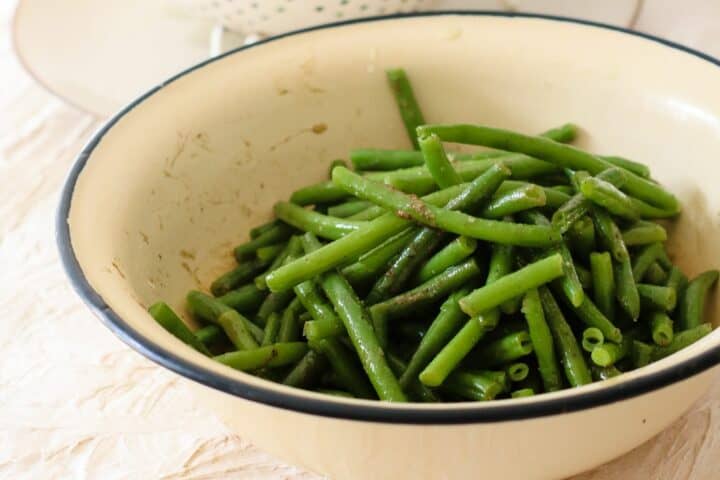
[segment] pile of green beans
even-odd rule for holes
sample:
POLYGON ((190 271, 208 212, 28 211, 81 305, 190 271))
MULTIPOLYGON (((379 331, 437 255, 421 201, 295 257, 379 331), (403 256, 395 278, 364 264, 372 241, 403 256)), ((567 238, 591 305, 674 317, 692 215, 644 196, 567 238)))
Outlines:
POLYGON ((648 166, 620 157, 596 155, 569 145, 577 135, 577 127, 569 123, 534 136, 478 125, 427 125, 405 71, 396 68, 386 73, 413 150, 356 149, 349 153, 351 168, 340 159, 331 163, 330 180, 297 190, 274 207, 275 219, 250 230, 250 238, 232 250, 238 265, 208 285, 209 294, 192 290, 186 297, 188 313, 199 327, 193 331, 165 302, 157 302, 147 310, 162 327, 191 348, 227 366, 287 385, 328 395, 399 402, 453 402, 525 397, 610 379, 673 354, 712 331, 704 319, 705 297, 718 279, 718 270, 709 270, 689 280, 666 251, 667 231, 656 219, 669 219, 681 213, 677 199, 651 178, 648 166), (475 153, 446 152, 447 142, 487 147, 475 153))

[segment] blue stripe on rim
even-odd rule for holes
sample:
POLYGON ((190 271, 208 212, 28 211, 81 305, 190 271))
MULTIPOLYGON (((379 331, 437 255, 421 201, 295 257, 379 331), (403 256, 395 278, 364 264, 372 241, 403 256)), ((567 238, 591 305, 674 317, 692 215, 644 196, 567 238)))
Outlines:
POLYGON ((126 114, 158 90, 189 73, 224 57, 296 34, 362 23, 407 18, 452 15, 531 18, 578 24, 615 31, 646 39, 690 54, 720 67, 720 61, 706 54, 658 37, 596 22, 557 16, 487 11, 440 11, 380 16, 339 22, 312 27, 287 33, 232 50, 187 69, 148 91, 112 117, 92 138, 78 156, 69 174, 62 192, 56 224, 56 238, 62 262, 76 292, 112 332, 124 342, 153 361, 181 375, 218 390, 250 400, 286 409, 323 416, 355 420, 410 424, 454 424, 516 420, 560 414, 598 406, 638 396, 688 378, 720 363, 720 345, 663 370, 623 383, 585 392, 581 390, 569 397, 544 400, 540 397, 533 403, 481 404, 456 404, 451 408, 428 409, 377 402, 377 405, 355 405, 335 400, 309 398, 291 393, 279 392, 268 387, 251 385, 240 380, 210 371, 181 358, 173 352, 147 340, 109 307, 87 281, 73 252, 67 220, 75 184, 89 157, 108 130, 126 114))

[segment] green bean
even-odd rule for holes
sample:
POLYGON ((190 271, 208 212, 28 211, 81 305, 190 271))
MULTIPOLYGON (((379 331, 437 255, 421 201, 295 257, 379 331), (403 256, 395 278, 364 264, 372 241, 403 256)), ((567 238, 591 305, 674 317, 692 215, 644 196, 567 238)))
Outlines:
POLYGON ((483 337, 487 333, 495 328, 499 320, 499 312, 496 308, 474 317, 470 318, 461 329, 433 359, 422 371, 419 376, 421 382, 426 385, 432 387, 441 385, 452 371, 483 337))
POLYGON ((642 307, 651 310, 659 310, 667 312, 674 310, 677 299, 675 289, 669 287, 646 284, 637 284, 637 288, 640 298, 642 307))
POLYGON ((580 264, 575 264, 574 267, 579 281, 581 285, 584 290, 590 290, 593 286, 593 280, 591 272, 580 264))
MULTIPOLYGON (((285 265, 268 275, 269 286, 274 291, 287 289, 305 280, 311 279, 323 272, 335 267, 348 259, 364 253, 378 245, 388 238, 411 226, 412 222, 397 217, 391 213, 387 213, 370 222, 359 230, 326 245, 317 251, 299 258, 291 264, 285 265)), ((423 198, 437 205, 444 205, 456 196, 470 195, 474 191, 473 186, 476 182, 469 184, 449 188, 423 198)))
POLYGON ((612 254, 616 261, 621 262, 629 257, 626 247, 622 239, 622 234, 610 215, 602 209, 598 208, 592 208, 591 214, 596 232, 597 232, 604 247, 612 254))
POLYGON ((290 202, 300 206, 315 204, 331 203, 341 201, 346 199, 350 196, 342 190, 337 188, 332 182, 327 181, 301 188, 292 193, 290 197, 290 202))
POLYGON ((548 130, 540 135, 541 136, 557 142, 563 143, 567 143, 571 142, 575 139, 577 135, 578 128, 575 124, 567 123, 558 127, 548 130))
POLYGON ((519 382, 523 380, 528 376, 529 372, 529 367, 526 363, 522 362, 516 362, 509 365, 504 369, 509 379, 514 382, 519 382))
POLYGON ((327 369, 328 365, 327 359, 320 353, 310 349, 285 377, 281 382, 285 385, 300 388, 310 388, 317 384, 323 372, 327 369))
POLYGON ((525 388, 517 390, 511 392, 511 398, 518 398, 527 397, 535 395, 535 391, 531 388, 525 388))
POLYGON ((622 374, 623 373, 614 366, 600 367, 593 365, 592 370, 593 377, 595 381, 600 381, 607 380, 613 378, 622 374))
POLYGON ((701 324, 704 317, 705 300, 709 289, 718 281, 718 270, 709 270, 699 275, 689 282, 681 297, 679 307, 679 327, 684 330, 694 328, 701 324))
MULTIPOLYGON (((584 296, 584 291, 576 270, 574 261, 567 246, 563 243, 544 251, 542 255, 550 255, 554 253, 560 253, 563 263, 563 272, 564 276, 558 280, 562 287, 564 293, 573 306, 578 306, 583 302, 584 296)), ((528 212, 522 212, 520 216, 525 221, 537 225, 552 227, 550 221, 541 213, 537 211, 530 211, 528 212)))
POLYGON ((224 334, 221 328, 214 324, 209 324, 195 331, 194 334, 208 349, 217 342, 222 338, 223 338, 224 334))
POLYGON ((437 185, 441 188, 445 188, 462 183, 463 180, 455 170, 448 159, 441 142, 436 135, 431 135, 424 137, 418 137, 417 141, 420 149, 422 151, 425 164, 434 180, 437 185))
POLYGON ((612 259, 609 252, 593 252, 589 256, 593 282, 593 297, 598 308, 607 318, 614 319, 615 315, 615 282, 613 270, 612 259))
MULTIPOLYGON (((415 150, 362 149, 356 149, 350 151, 350 159, 356 171, 392 171, 425 165, 425 160, 422 152, 415 150)), ((453 161, 463 161, 496 158, 511 155, 506 152, 498 151, 489 151, 470 154, 447 153, 448 157, 453 161)))
POLYGON ((523 357, 533 352, 533 345, 527 329, 519 332, 515 332, 485 345, 478 346, 468 359, 472 364, 487 368, 495 367, 513 361, 523 357))
MULTIPOLYGON (((490 260, 488 267, 488 279, 495 280, 512 272, 515 259, 515 249, 512 245, 492 244, 490 260)), ((507 314, 515 313, 519 309, 518 302, 522 298, 519 296, 502 303, 501 307, 501 311, 507 314)))
MULTIPOLYGON (((594 304, 589 297, 585 297, 583 303, 579 306, 571 308, 575 314, 586 326, 600 329, 606 339, 612 342, 619 343, 622 339, 622 334, 619 328, 616 327, 611 320, 606 317, 594 304)), ((559 290, 559 288, 555 285, 552 286, 559 290)))
POLYGON ((604 343, 596 346, 591 353, 591 360, 597 365, 601 367, 607 367, 613 365, 627 356, 631 351, 633 340, 632 336, 626 334, 620 343, 604 343))
POLYGON ((646 165, 618 156, 601 156, 600 158, 614 165, 630 172, 642 178, 649 179, 650 177, 650 169, 646 165))
POLYGON ((632 246, 645 245, 660 242, 664 242, 667 238, 666 230, 660 225, 652 222, 640 221, 634 224, 628 229, 622 232, 622 237, 626 246, 632 246))
POLYGON ((581 350, 570 327, 564 317, 552 294, 547 287, 541 287, 539 291, 547 323, 553 336, 557 350, 559 354, 566 378, 572 387, 581 386, 592 382, 591 376, 581 350))
POLYGON ((515 189, 492 200, 482 211, 479 215, 485 218, 498 219, 522 211, 547 205, 545 193, 542 187, 532 184, 526 184, 515 189))
POLYGON ((291 343, 278 343, 273 345, 261 347, 250 350, 246 350, 234 351, 213 357, 213 359, 232 368, 243 371, 252 371, 267 367, 279 367, 292 364, 296 362, 306 354, 307 350, 307 345, 302 342, 295 342, 291 343))
POLYGON ((254 282, 258 289, 267 290, 266 279, 269 274, 284 265, 286 261, 289 257, 296 257, 301 254, 302 250, 299 237, 293 235, 288 242, 285 248, 273 261, 264 273, 255 277, 254 282))
POLYGON ((673 322, 668 315, 662 312, 652 312, 649 317, 651 336, 654 343, 659 346, 666 346, 670 344, 674 337, 673 322))
POLYGON ((569 195, 554 188, 546 187, 526 182, 513 180, 506 180, 498 188, 493 197, 493 201, 499 197, 506 194, 511 191, 527 185, 534 185, 542 188, 545 198, 545 207, 549 209, 556 209, 568 201, 570 197, 569 195))
POLYGON ((380 275, 387 265, 397 254, 401 252, 417 233, 418 229, 414 227, 409 227, 401 232, 389 238, 376 247, 360 256, 355 262, 342 269, 342 273, 349 282, 354 285, 366 283, 380 275))
POLYGON ((426 281, 450 267, 456 265, 464 260, 474 253, 477 246, 477 241, 471 238, 461 236, 450 242, 441 250, 429 259, 420 269, 415 277, 414 284, 417 285, 426 281))
POLYGON ((339 218, 346 218, 356 214, 365 210, 374 205, 370 202, 359 200, 350 200, 343 203, 329 207, 327 211, 327 215, 339 218))
POLYGON ((287 242, 286 242, 276 244, 258 248, 256 252, 256 255, 259 260, 265 262, 269 264, 286 248, 287 242))
POLYGON ((211 292, 217 297, 221 296, 243 284, 253 279, 253 277, 269 265, 269 262, 258 259, 253 259, 242 263, 232 270, 217 278, 211 285, 211 292))
MULTIPOLYGON (((310 314, 314 320, 330 323, 334 324, 333 332, 333 336, 343 334, 345 330, 342 323, 331 306, 322 296, 312 280, 308 280, 295 286, 294 289, 295 293, 304 307, 310 314)), ((305 331, 307 338, 311 340, 316 339, 312 332, 305 331)))
POLYGON ((273 219, 257 227, 252 228, 249 233, 250 239, 256 238, 266 232, 283 223, 276 219, 273 219))
MULTIPOLYGON (((190 291, 187 295, 186 299, 189 307, 192 314, 201 319, 210 323, 219 324, 219 319, 222 314, 233 310, 219 300, 203 293, 198 291, 190 291)), ((241 315, 233 317, 230 323, 240 320, 245 324, 245 328, 250 332, 257 343, 262 341, 264 334, 263 330, 258 327, 245 317, 241 315)), ((232 342, 231 332, 225 331, 232 342)))
POLYGON ((463 287, 450 295, 440 308, 440 312, 433 321, 410 360, 406 369, 399 380, 401 387, 406 388, 410 384, 435 356, 457 332, 461 325, 467 318, 458 306, 458 300, 469 292, 468 287, 463 287))
POLYGON ((249 350, 257 348, 259 345, 247 324, 252 323, 235 310, 231 309, 222 313, 217 320, 218 325, 221 326, 233 345, 239 350, 249 350))
POLYGON ((501 278, 494 282, 476 290, 460 300, 460 307, 468 315, 472 316, 491 309, 531 289, 536 288, 554 279, 563 275, 563 260, 560 254, 554 254, 546 258, 539 260, 501 278))
POLYGON ((634 340, 632 346, 631 355, 634 368, 640 368, 647 365, 653 361, 653 357, 655 349, 654 347, 638 340, 634 340))
POLYGON ((657 285, 664 285, 668 279, 668 275, 658 262, 656 261, 649 267, 645 275, 645 281, 650 284, 657 285))
POLYGON ((686 287, 688 283, 688 279, 680 269, 675 266, 672 266, 669 272, 667 281, 665 286, 673 288, 676 290, 676 295, 679 301, 678 303, 681 303, 684 293, 686 287))
MULTIPOLYGON (((388 212, 385 209, 379 206, 372 204, 372 202, 368 202, 371 206, 361 211, 345 218, 349 220, 368 221, 373 220, 388 212)), ((358 200, 358 202, 367 202, 362 200, 358 200)))
MULTIPOLYGON (((563 233, 567 232, 575 223, 582 218, 589 212, 591 205, 590 201, 583 193, 577 193, 565 203, 559 207, 557 211, 553 214, 552 221, 553 226, 563 233)), ((600 181, 604 181, 615 187, 619 188, 624 184, 626 177, 624 173, 618 168, 610 168, 598 174, 596 180, 600 181)), ((578 192, 581 190, 581 180, 589 180, 591 177, 585 172, 572 173, 572 180, 578 192)))
POLYGON ((660 243, 654 243, 643 247, 635 257, 632 264, 633 276, 636 282, 642 281, 648 269, 664 252, 664 246, 660 243))
POLYGON ((362 398, 375 398, 375 394, 365 374, 357 364, 357 362, 353 355, 344 347, 340 341, 334 338, 327 338, 308 342, 311 348, 325 355, 334 371, 338 381, 343 387, 357 397, 362 398))
POLYGON ((418 126, 425 123, 423 116, 414 94, 413 89, 407 76, 403 69, 390 69, 386 71, 386 76, 398 106, 403 123, 407 131, 409 137, 415 148, 418 149, 418 141, 415 131, 418 126))
POLYGON ((561 375, 557 358, 555 353, 552 335, 545 318, 539 293, 537 289, 532 289, 527 291, 523 298, 522 305, 522 312, 526 320, 532 347, 538 362, 538 367, 546 392, 560 390, 562 387, 561 375))
POLYGON ((590 217, 586 216, 574 222, 566 234, 566 242, 569 250, 573 252, 577 257, 586 259, 596 248, 596 241, 595 228, 590 217))
POLYGON ((330 164, 328 168, 328 178, 331 177, 332 171, 334 168, 338 166, 349 167, 349 165, 342 159, 334 159, 330 164))
MULTIPOLYGON (((527 154, 553 163, 564 168, 569 168, 575 170, 586 170, 592 174, 596 174, 613 166, 611 163, 574 147, 540 137, 534 137, 499 129, 473 125, 425 125, 417 128, 418 135, 438 134, 442 141, 480 145, 503 150, 527 154)), ((624 190, 633 196, 664 209, 675 211, 679 211, 679 204, 676 198, 657 184, 628 172, 624 190)))
POLYGON ((377 182, 369 181, 346 169, 339 167, 333 171, 333 181, 358 197, 372 201, 396 212, 402 216, 407 216, 425 225, 454 233, 488 241, 526 246, 546 246, 559 242, 559 236, 555 231, 548 227, 514 224, 476 218, 460 212, 436 207, 418 198, 409 196, 377 182))
POLYGON ((357 230, 366 223, 345 219, 341 219, 324 215, 301 207, 292 203, 286 202, 279 202, 274 206, 274 211, 278 218, 289 224, 298 228, 298 229, 311 232, 321 237, 333 240, 337 239, 357 230))
POLYGON ((258 236, 249 241, 234 248, 234 255, 239 262, 255 254, 258 248, 275 244, 287 240, 293 233, 293 229, 286 224, 280 223, 267 230, 258 236))
POLYGON ((338 323, 334 321, 322 320, 309 320, 303 323, 303 335, 308 339, 318 340, 324 338, 342 336, 342 325, 338 326, 338 323))
POLYGON ((621 261, 614 264, 614 270, 615 292, 616 298, 624 311, 634 320, 638 318, 640 311, 640 298, 634 278, 632 266, 629 257, 621 261))
POLYGON ((277 338, 280 326, 281 320, 281 316, 277 312, 273 312, 268 318, 265 326, 263 339, 261 343, 261 346, 271 345, 275 343, 277 338))
POLYGON ((673 339, 667 346, 654 348, 652 356, 652 361, 656 361, 666 357, 680 350, 685 348, 694 343, 712 331, 712 325, 709 323, 703 323, 679 332, 675 334, 673 339))
POLYGON ((210 353, 202 341, 191 331, 174 311, 164 302, 156 302, 147 309, 150 315, 167 331, 184 343, 201 353, 209 356, 210 353))
POLYGON ((568 196, 569 197, 573 195, 574 195, 574 190, 572 186, 568 185, 564 185, 558 184, 560 185, 553 185, 549 188, 554 191, 556 191, 568 196))
POLYGON ((272 292, 268 295, 260 306, 255 317, 256 321, 260 326, 264 327, 269 317, 272 313, 281 311, 286 308, 288 304, 292 301, 295 296, 294 290, 284 290, 286 291, 272 292))
POLYGON ((476 371, 461 371, 455 372, 449 376, 443 385, 443 389, 453 394, 466 399, 478 401, 484 401, 491 400, 503 392, 503 385, 498 381, 496 376, 485 371, 476 371))
POLYGON ((588 327, 583 331, 581 344, 583 349, 587 352, 591 353, 594 348, 604 343, 604 336, 601 330, 595 327, 588 327))
POLYGON ((583 195, 594 203, 604 208, 614 215, 630 220, 637 220, 639 215, 629 197, 610 183, 595 177, 591 177, 582 181, 581 186, 581 191, 583 195))
MULTIPOLYGON (((350 285, 341 274, 332 271, 324 274, 321 278, 323 289, 334 307, 343 324, 358 355, 365 371, 380 399, 400 402, 405 401, 405 397, 395 377, 386 362, 370 321, 370 317, 350 285)), ((312 234, 308 233, 302 239, 305 250, 309 253, 320 248, 320 244, 312 234)))
MULTIPOLYGON (((403 387, 408 391, 414 400, 428 403, 432 403, 440 401, 437 395, 430 389, 424 385, 416 378, 411 381, 407 387, 403 387)), ((407 364, 396 355, 391 352, 387 354, 388 364, 393 371, 394 374, 399 377, 403 375, 407 368, 407 364)))
POLYGON ((391 318, 405 314, 413 310, 436 301, 480 276, 481 272, 475 260, 471 258, 460 264, 449 268, 443 272, 420 285, 403 293, 372 306, 370 311, 374 319, 376 315, 383 315, 391 318))
POLYGON ((299 298, 295 297, 284 310, 281 318, 280 327, 277 337, 278 342, 291 342, 300 340, 302 327, 301 323, 299 319, 300 313, 304 308, 299 298))
POLYGON ((260 289, 254 284, 251 283, 230 291, 221 296, 217 297, 220 302, 242 313, 250 313, 257 309, 262 303, 267 295, 267 292, 260 289))

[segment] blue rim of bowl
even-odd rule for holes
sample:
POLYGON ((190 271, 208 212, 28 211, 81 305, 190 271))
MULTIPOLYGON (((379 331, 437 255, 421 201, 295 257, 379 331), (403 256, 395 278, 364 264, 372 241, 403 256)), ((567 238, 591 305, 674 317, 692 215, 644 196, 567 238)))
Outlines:
POLYGON ((222 58, 294 35, 355 24, 411 18, 455 15, 536 19, 576 24, 620 32, 652 41, 697 57, 720 67, 720 61, 706 54, 655 36, 597 22, 551 15, 488 11, 440 11, 370 17, 320 25, 283 34, 232 50, 188 68, 142 95, 120 111, 96 132, 78 156, 67 178, 61 194, 56 227, 56 238, 63 266, 76 292, 110 330, 124 342, 153 361, 183 376, 220 391, 249 400, 285 409, 321 416, 363 421, 410 424, 452 424, 485 423, 526 419, 560 414, 599 406, 631 398, 689 378, 720 363, 720 345, 664 369, 624 382, 586 391, 580 389, 567 397, 544 399, 540 396, 530 402, 466 403, 452 404, 447 408, 426 408, 380 402, 375 404, 348 402, 335 399, 316 398, 252 384, 208 370, 178 356, 173 352, 147 340, 111 309, 89 283, 80 266, 72 248, 67 220, 77 179, 94 149, 113 125, 134 108, 163 87, 188 74, 222 58))

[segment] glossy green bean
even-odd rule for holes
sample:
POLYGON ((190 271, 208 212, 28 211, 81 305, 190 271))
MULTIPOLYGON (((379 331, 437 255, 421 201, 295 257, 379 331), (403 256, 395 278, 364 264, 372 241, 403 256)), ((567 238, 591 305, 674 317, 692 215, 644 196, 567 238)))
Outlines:
POLYGON ((528 355, 533 352, 533 345, 527 329, 519 332, 515 332, 485 345, 479 345, 473 353, 468 357, 468 361, 473 364, 485 368, 490 368, 502 365, 511 362, 528 355))
POLYGON ((436 184, 441 188, 445 188, 462 183, 462 179, 450 163, 440 140, 436 135, 432 134, 424 137, 418 137, 417 141, 424 158, 426 166, 436 184))
POLYGON ((650 332, 651 330, 651 337, 654 343, 659 346, 666 346, 670 344, 674 338, 673 321, 666 313, 660 312, 652 312, 649 316, 650 332))
POLYGON ((633 260, 632 264, 633 276, 636 282, 642 281, 649 267, 664 254, 664 247, 662 243, 653 243, 643 247, 633 260))
POLYGON ((222 327, 225 333, 235 347, 239 350, 251 350, 257 348, 260 344, 255 338, 249 327, 250 321, 234 310, 231 309, 222 313, 217 319, 217 324, 222 327))
POLYGON ((600 158, 614 165, 630 172, 642 178, 649 179, 650 177, 650 170, 648 166, 619 156, 601 156, 600 158))
POLYGON ((361 285, 377 278, 386 269, 389 262, 404 249, 413 238, 418 230, 416 227, 409 227, 401 232, 389 238, 379 245, 371 250, 360 256, 356 261, 342 269, 342 273, 349 282, 354 285, 361 285))
POLYGON ((626 246, 636 246, 649 244, 666 241, 667 237, 667 232, 662 226, 656 223, 644 221, 639 221, 631 226, 631 227, 622 232, 622 237, 626 246))
POLYGON ((499 219, 522 211, 545 206, 547 202, 544 189, 538 185, 530 184, 525 184, 513 190, 493 199, 480 213, 481 217, 493 219, 499 219))
POLYGON ((614 263, 614 272, 615 294, 619 304, 624 311, 630 316, 632 320, 636 320, 639 316, 640 312, 640 299, 633 273, 632 267, 629 257, 621 261, 614 263))
POLYGON ((592 275, 593 295, 594 300, 598 308, 607 318, 611 320, 615 318, 615 283, 612 259, 609 252, 592 252, 589 257, 592 275))
POLYGON ((546 391, 555 391, 562 388, 562 380, 551 331, 546 321, 539 293, 537 289, 532 289, 527 291, 523 298, 522 305, 522 312, 527 322, 529 334, 535 356, 538 362, 538 369, 546 391))
POLYGON ((220 327, 214 324, 209 324, 193 332, 197 339, 201 341, 207 348, 209 348, 224 337, 224 333, 220 327))
POLYGON ((210 353, 204 343, 191 331, 174 311, 164 302, 156 302, 147 309, 154 320, 175 337, 187 345, 201 353, 209 356, 210 353))
POLYGON ((588 327, 583 331, 581 344, 584 351, 591 353, 594 348, 604 343, 604 336, 601 330, 595 327, 588 327))
POLYGON ((350 200, 343 203, 329 207, 327 210, 327 215, 339 218, 348 218, 373 206, 371 202, 360 200, 350 200))
POLYGON ((386 77, 396 101, 403 123, 407 131, 410 140, 415 148, 418 149, 418 141, 415 130, 419 125, 423 125, 425 121, 406 73, 403 69, 395 68, 386 70, 386 77))
POLYGON ((217 297, 220 302, 242 313, 250 313, 256 310, 262 303, 267 296, 267 292, 260 289, 253 283, 251 283, 230 291, 221 296, 217 297))
POLYGON ((669 287, 647 284, 637 284, 637 288, 641 303, 642 309, 653 310, 658 310, 666 312, 674 310, 677 298, 675 289, 669 287))
POLYGON ((328 367, 328 362, 324 355, 314 350, 309 350, 302 358, 284 378, 281 382, 285 385, 300 388, 311 388, 317 384, 322 374, 328 367))
POLYGON ((252 371, 267 367, 279 367, 292 364, 296 362, 306 354, 307 350, 307 345, 302 342, 295 342, 291 343, 278 343, 273 345, 261 347, 250 350, 245 350, 230 352, 212 358, 223 364, 235 369, 245 371, 252 371))
POLYGON ((453 394, 468 400, 481 401, 486 401, 491 400, 503 392, 503 384, 498 381, 496 375, 488 373, 490 372, 473 370, 474 371, 460 371, 452 373, 443 384, 443 389, 453 394))
POLYGON ((327 359, 341 386, 358 398, 365 398, 367 399, 376 398, 375 393, 365 374, 357 363, 357 361, 353 354, 345 348, 339 340, 334 338, 326 338, 315 341, 309 341, 310 348, 323 354, 327 359))
POLYGON ((477 240, 470 238, 461 236, 450 242, 442 249, 434 255, 421 267, 416 276, 413 283, 416 285, 420 284, 441 273, 450 267, 458 264, 474 253, 477 246, 477 240))
POLYGON ((299 298, 295 297, 285 309, 282 314, 279 331, 277 337, 277 342, 291 342, 301 340, 302 324, 299 317, 304 308, 299 298))
POLYGON ((635 220, 639 219, 639 214, 629 197, 610 183, 595 177, 591 177, 582 181, 581 186, 581 191, 582 195, 601 207, 605 208, 609 212, 614 215, 630 220, 635 220))
POLYGON ((365 222, 336 218, 321 214, 289 202, 279 202, 275 204, 274 209, 276 216, 288 224, 293 226, 301 230, 311 232, 321 237, 333 240, 337 239, 357 230, 366 224, 365 222))
POLYGON ((506 366, 505 371, 509 379, 513 382, 519 382, 523 380, 528 376, 529 372, 529 367, 526 363, 522 362, 516 362, 506 366))
POLYGON ((709 334, 712 330, 712 325, 709 323, 701 323, 701 324, 679 332, 675 334, 673 339, 667 346, 661 347, 655 347, 652 354, 652 361, 656 361, 666 357, 680 350, 685 348, 699 340, 703 337, 709 334))
POLYGON ((302 250, 299 238, 298 236, 292 236, 283 250, 273 261, 265 272, 255 277, 254 282, 258 289, 267 290, 266 279, 269 274, 285 264, 289 257, 297 257, 301 254, 302 250))
POLYGON ((703 321, 704 315, 705 301, 708 291, 718 280, 718 270, 710 270, 702 273, 689 282, 681 297, 678 310, 679 316, 679 327, 684 330, 694 328, 700 325, 703 321))
POLYGON ((272 344, 276 343, 279 330, 281 322, 281 316, 277 312, 273 312, 268 318, 264 330, 264 336, 260 346, 272 345, 272 344))
POLYGON ((626 334, 620 343, 613 343, 609 342, 598 345, 591 351, 591 360, 597 365, 601 367, 606 367, 611 366, 618 362, 630 354, 633 342, 632 336, 626 334))
POLYGON ((605 249, 611 253, 616 261, 621 262, 629 257, 627 249, 622 239, 622 234, 610 215, 604 210, 600 208, 594 208, 590 210, 593 221, 595 230, 599 237, 605 249))

